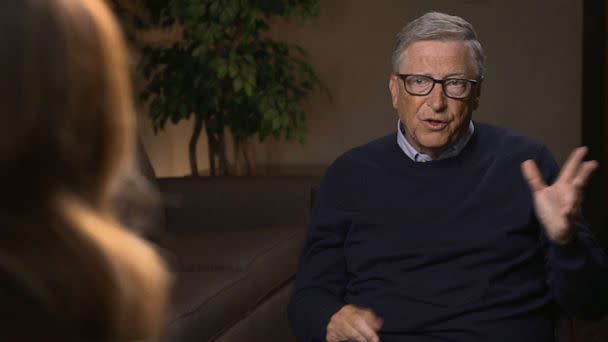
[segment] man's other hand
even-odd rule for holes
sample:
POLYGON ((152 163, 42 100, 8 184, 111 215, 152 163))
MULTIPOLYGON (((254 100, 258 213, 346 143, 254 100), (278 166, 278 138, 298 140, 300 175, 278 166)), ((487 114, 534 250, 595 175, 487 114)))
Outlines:
POLYGON ((575 232, 574 220, 581 206, 583 198, 583 190, 591 174, 598 166, 597 161, 582 161, 587 151, 586 147, 580 147, 573 151, 562 168, 556 181, 551 185, 546 184, 535 162, 529 159, 522 164, 522 172, 532 192, 536 214, 542 224, 549 239, 558 244, 567 244, 571 239, 575 232))
POLYGON ((327 326, 327 331, 326 338, 327 342, 357 341, 358 342, 380 342, 377 332, 382 328, 383 321, 370 309, 362 308, 349 304, 344 306, 332 316, 327 326))

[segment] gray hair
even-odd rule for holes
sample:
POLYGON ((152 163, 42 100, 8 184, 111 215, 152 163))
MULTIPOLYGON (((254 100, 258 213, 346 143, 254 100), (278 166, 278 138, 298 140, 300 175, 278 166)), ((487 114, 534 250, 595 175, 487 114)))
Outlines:
POLYGON ((485 69, 484 65, 485 57, 483 50, 472 25, 461 17, 446 14, 438 12, 429 12, 411 22, 401 29, 396 38, 396 44, 392 56, 392 64, 393 72, 399 72, 399 67, 405 51, 411 44, 417 41, 434 40, 452 40, 463 41, 470 51, 475 61, 477 72, 477 77, 482 78, 485 73, 485 69))

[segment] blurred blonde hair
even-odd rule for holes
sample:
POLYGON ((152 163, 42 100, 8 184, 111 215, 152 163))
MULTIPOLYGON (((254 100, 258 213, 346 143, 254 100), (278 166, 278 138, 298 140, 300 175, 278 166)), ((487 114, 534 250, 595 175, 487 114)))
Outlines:
MULTIPOLYGON (((127 53, 121 32, 107 5, 102 0, 1 0, 0 5, 0 43, 4 50, 0 57, 0 108, 4 125, 0 126, 0 178, 6 183, 0 201, 0 276, 10 279, 32 304, 18 308, 23 314, 49 330, 39 335, 48 338, 55 332, 66 339, 155 340, 160 338, 165 317, 169 279, 163 263, 151 247, 117 223, 111 209, 111 200, 121 181, 132 169, 135 135, 135 120, 127 53), (26 312, 28 308, 36 309, 35 313, 26 312)), ((9 330, 0 329, 0 336, 18 328, 20 311, 11 318, 17 325, 10 326, 10 320, 3 323, 9 330)), ((26 333, 37 337, 35 330, 26 333)))

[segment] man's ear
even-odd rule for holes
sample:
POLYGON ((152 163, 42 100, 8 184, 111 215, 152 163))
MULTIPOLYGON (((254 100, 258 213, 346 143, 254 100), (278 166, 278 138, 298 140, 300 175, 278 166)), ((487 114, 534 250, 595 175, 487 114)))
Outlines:
POLYGON ((397 109, 398 100, 399 96, 399 81, 397 77, 391 74, 389 77, 389 90, 391 95, 393 108, 397 109))
POLYGON ((481 79, 475 87, 474 91, 473 102, 473 110, 476 110, 479 106, 481 94, 482 87, 483 83, 483 79, 481 79))

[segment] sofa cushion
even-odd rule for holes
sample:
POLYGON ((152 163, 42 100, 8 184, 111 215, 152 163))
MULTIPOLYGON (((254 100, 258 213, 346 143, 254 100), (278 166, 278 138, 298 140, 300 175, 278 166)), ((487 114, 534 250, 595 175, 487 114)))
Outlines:
POLYGON ((280 303, 267 308, 286 307, 286 297, 271 301, 279 290, 294 279, 302 244, 304 242, 309 215, 311 187, 319 180, 309 177, 242 177, 192 178, 185 177, 158 179, 165 206, 167 229, 158 242, 176 273, 175 299, 168 336, 170 341, 203 341, 214 340, 233 327, 252 312, 262 303, 280 303))
POLYGON ((224 232, 202 232, 194 234, 164 236, 161 243, 171 254, 176 270, 175 302, 172 316, 173 320, 170 327, 172 340, 207 340, 216 336, 252 311, 280 288, 293 279, 305 233, 305 228, 274 228, 224 232))
POLYGON ((162 240, 161 245, 169 251, 170 255, 169 259, 173 261, 175 270, 179 272, 189 272, 228 271, 243 272, 251 286, 255 289, 255 301, 259 301, 270 292, 293 277, 296 269, 300 251, 305 238, 305 229, 298 227, 291 228, 272 228, 242 231, 218 232, 201 232, 196 234, 178 235, 167 235, 162 240))
POLYGON ((281 251, 280 246, 286 244, 299 251, 305 232, 304 227, 286 227, 282 228, 263 228, 240 231, 235 230, 223 232, 211 231, 201 231, 189 234, 165 234, 158 243, 170 253, 170 258, 177 271, 195 271, 217 269, 245 270, 262 257, 268 254, 277 257, 286 257, 282 254, 276 255, 281 251))
POLYGON ((293 281, 278 290, 270 297, 258 306, 246 317, 241 320, 224 334, 218 338, 216 342, 232 342, 255 341, 266 341, 297 342, 296 338, 289 327, 287 305, 293 289, 293 281))
POLYGON ((255 289, 243 280, 246 276, 244 272, 230 271, 209 271, 205 272, 175 272, 176 284, 174 288, 173 302, 169 326, 169 341, 188 341, 195 340, 206 341, 218 335, 223 331, 233 325, 253 307, 255 289))

